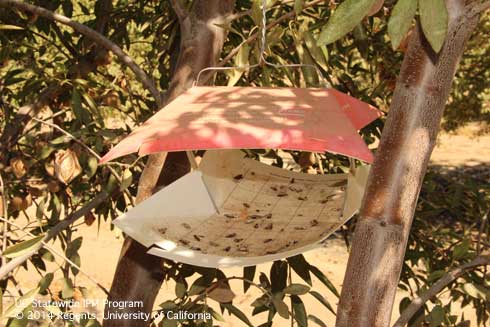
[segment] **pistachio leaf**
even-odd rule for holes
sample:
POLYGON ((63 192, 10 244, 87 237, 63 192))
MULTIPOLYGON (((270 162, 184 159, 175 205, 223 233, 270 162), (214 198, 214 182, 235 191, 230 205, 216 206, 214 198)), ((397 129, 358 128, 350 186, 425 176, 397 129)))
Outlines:
MULTIPOLYGON (((445 310, 439 305, 436 305, 432 310, 428 316, 428 320, 429 324, 430 327, 434 327, 441 326, 444 321, 445 314, 445 310)), ((428 0, 424 0, 422 1, 426 1, 428 0)))
POLYGON ((236 69, 231 70, 228 74, 229 78, 228 82, 228 86, 234 86, 240 79, 244 72, 244 69, 237 68, 247 66, 249 62, 250 46, 246 44, 243 44, 239 50, 235 58, 234 58, 236 69))
POLYGON ((21 312, 29 305, 31 304, 39 290, 39 288, 36 288, 26 293, 15 301, 10 307, 8 307, 1 317, 2 319, 7 318, 14 317, 21 312))
POLYGON ((327 327, 327 326, 321 319, 314 315, 310 314, 308 316, 308 320, 309 320, 317 324, 318 326, 323 327, 327 327))
POLYGON ((171 300, 167 300, 158 306, 164 310, 173 310, 179 307, 178 306, 178 305, 172 301, 171 300))
POLYGON ((188 293, 189 296, 192 296, 200 294, 205 291, 208 285, 208 284, 205 277, 201 277, 197 279, 191 286, 188 293))
POLYGON ((298 296, 292 294, 291 298, 293 311, 295 320, 297 321, 299 327, 307 327, 308 325, 306 309, 303 302, 302 301, 298 296))
POLYGON ((221 305, 225 308, 228 309, 229 313, 235 316, 242 321, 248 326, 253 327, 252 323, 250 321, 245 314, 236 307, 229 303, 221 305))
POLYGON ((234 299, 235 295, 231 289, 224 287, 217 287, 208 292, 208 297, 220 303, 228 303, 232 301, 234 299))
POLYGON ((490 300, 490 289, 480 285, 469 283, 465 283, 462 287, 463 291, 470 296, 477 299, 484 300, 490 300))
POLYGON ((305 259, 303 255, 298 255, 291 257, 287 258, 287 260, 290 265, 295 272, 305 281, 311 286, 312 285, 312 281, 311 276, 309 272, 310 265, 308 263, 305 259))
POLYGON ((225 322, 225 320, 221 314, 216 311, 213 308, 209 307, 208 306, 207 311, 211 314, 214 319, 221 322, 225 322))
POLYGON ((244 267, 243 273, 245 281, 244 279, 243 283, 244 293, 246 293, 248 289, 249 289, 251 285, 248 281, 253 281, 255 274, 256 270, 256 266, 247 266, 249 267, 244 267))
POLYGON ((448 24, 448 12, 444 0, 419 0, 419 6, 421 25, 425 36, 431 45, 435 52, 439 52, 442 48, 447 34, 448 24))
POLYGON ((24 30, 24 28, 14 25, 0 24, 0 30, 24 30))
POLYGON ((89 157, 87 164, 87 177, 90 178, 94 176, 97 170, 98 164, 98 160, 94 157, 89 157))
POLYGON ((388 23, 388 33, 390 37, 392 46, 395 51, 397 49, 412 25, 412 22, 416 12, 417 8, 417 1, 411 0, 398 0, 393 10, 392 14, 388 23))
POLYGON ((298 15, 299 15, 303 9, 303 0, 295 0, 294 5, 294 10, 297 16, 298 15))
POLYGON ((333 308, 327 300, 319 293, 315 291, 310 291, 310 294, 314 297, 330 311, 334 314, 336 314, 335 310, 333 308))
POLYGON ((187 284, 184 279, 180 279, 176 282, 175 289, 175 293, 178 298, 182 298, 185 296, 187 289, 187 284))
POLYGON ((62 283, 63 286, 62 291, 62 295, 63 299, 68 299, 74 296, 74 288, 72 280, 68 278, 63 278, 62 283))
POLYGON ((295 295, 302 295, 308 293, 308 292, 310 289, 310 287, 305 285, 292 283, 294 284, 292 284, 288 285, 284 290, 285 293, 295 295))
POLYGON ((43 240, 44 236, 45 235, 41 235, 34 238, 24 241, 21 242, 9 247, 3 252, 3 255, 7 258, 11 259, 20 256, 34 248, 43 240))
POLYGON ((122 179, 120 187, 120 190, 123 191, 125 190, 132 184, 133 178, 132 172, 128 169, 127 169, 123 172, 122 179))
POLYGON ((371 8, 369 12, 368 11, 368 16, 372 16, 376 14, 380 11, 384 4, 384 0, 377 0, 371 8))
POLYGON ((278 298, 274 297, 273 296, 272 301, 274 306, 276 310, 281 317, 285 319, 289 319, 289 309, 286 303, 282 300, 278 298))
POLYGON ((316 267, 312 265, 310 265, 309 268, 310 272, 314 274, 333 294, 338 297, 340 297, 340 295, 338 291, 331 281, 327 278, 328 277, 316 267))
POLYGON ((328 64, 327 59, 321 48, 317 45, 315 41, 315 37, 311 32, 307 30, 303 32, 304 41, 310 54, 319 66, 321 66, 324 70, 328 71, 328 64))
POLYGON ((378 0, 346 0, 340 4, 328 21, 319 36, 317 43, 319 45, 326 45, 335 42, 354 29, 370 11, 378 0))
POLYGON ((48 273, 39 281, 38 285, 39 289, 39 293, 44 293, 48 288, 53 280, 54 276, 53 273, 48 273))

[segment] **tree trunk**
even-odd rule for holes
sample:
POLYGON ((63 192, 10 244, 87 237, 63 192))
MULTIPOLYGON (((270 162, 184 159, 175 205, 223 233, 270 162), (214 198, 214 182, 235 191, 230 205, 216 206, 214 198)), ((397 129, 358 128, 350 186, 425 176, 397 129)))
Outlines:
MULTIPOLYGON (((165 104, 170 101, 192 86, 197 73, 203 68, 216 65, 226 37, 226 31, 216 25, 225 23, 225 18, 233 12, 234 0, 196 0, 189 14, 185 13, 180 7, 175 10, 179 16, 181 44, 179 56, 174 74, 168 91, 165 97, 165 104)), ((112 313, 136 313, 140 312, 151 313, 158 292, 165 277, 164 260, 158 257, 146 254, 146 248, 130 238, 126 238, 114 277, 108 301, 143 301, 143 308, 127 308, 123 310, 119 310, 106 306, 105 315, 112 313)), ((190 168, 185 152, 167 154, 163 153, 150 156, 146 165, 139 184, 137 202, 141 202, 150 196, 159 185, 167 185, 189 172, 190 168)), ((104 327, 134 327, 147 326, 149 322, 142 319, 127 320, 121 319, 104 320, 104 327)), ((178 6, 179 2, 174 0, 174 5, 178 6)))
POLYGON ((358 223, 357 223, 337 314, 336 327, 383 327, 389 325, 395 295, 403 262, 406 245, 420 189, 435 142, 444 108, 450 92, 452 81, 466 42, 476 26, 478 18, 464 0, 446 0, 449 16, 449 29, 444 46, 439 54, 434 53, 421 31, 420 26, 416 26, 404 59, 386 124, 369 178, 358 223))

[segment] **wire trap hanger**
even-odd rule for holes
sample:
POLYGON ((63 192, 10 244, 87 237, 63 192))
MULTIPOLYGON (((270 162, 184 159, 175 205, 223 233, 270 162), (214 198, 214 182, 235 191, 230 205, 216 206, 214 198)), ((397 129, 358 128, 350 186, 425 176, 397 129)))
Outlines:
MULTIPOLYGON (((172 101, 108 152, 100 161, 104 162, 135 152, 144 155, 160 152, 208 150, 203 157, 199 167, 153 195, 115 220, 114 224, 136 240, 149 248, 148 253, 185 263, 209 267, 244 266, 285 258, 318 247, 324 239, 350 218, 359 208, 367 175, 367 164, 348 173, 316 175, 293 172, 246 158, 239 149, 254 149, 267 148, 316 152, 333 152, 370 163, 373 159, 372 154, 358 133, 360 129, 381 116, 380 110, 332 88, 247 87, 197 86, 202 73, 208 70, 229 70, 238 67, 210 67, 198 72, 195 85, 172 101)), ((237 68, 246 69, 267 65, 275 68, 290 67, 314 67, 325 82, 317 66, 303 64, 277 65, 266 60, 265 55, 266 41, 265 0, 262 4, 263 16, 259 64, 237 68)))
POLYGON ((254 68, 258 68, 263 66, 263 65, 275 68, 275 69, 286 68, 310 68, 314 70, 318 76, 322 87, 326 88, 331 86, 320 70, 317 65, 299 63, 301 64, 276 64, 271 62, 266 59, 265 55, 267 44, 267 0, 262 0, 262 20, 260 28, 261 33, 260 40, 259 55, 259 59, 258 63, 252 65, 238 66, 232 66, 220 67, 216 66, 203 68, 203 69, 199 71, 193 84, 194 87, 199 86, 199 82, 202 74, 211 71, 217 71, 240 70, 246 71, 254 68))
POLYGON ((309 67, 315 69, 324 86, 329 84, 317 66, 306 64, 294 64, 280 65, 269 62, 265 56, 267 23, 266 22, 266 1, 262 0, 262 19, 259 63, 252 65, 233 67, 208 67, 198 73, 194 86, 175 99, 113 148, 102 158, 101 163, 139 150, 140 156, 157 152, 184 151, 218 149, 246 149, 271 148, 317 152, 331 152, 341 154, 370 163, 374 158, 357 131, 382 115, 377 109, 348 95, 331 88, 297 88, 198 86, 199 80, 204 72, 213 70, 250 69, 264 65, 276 68, 288 67, 293 68, 309 67))

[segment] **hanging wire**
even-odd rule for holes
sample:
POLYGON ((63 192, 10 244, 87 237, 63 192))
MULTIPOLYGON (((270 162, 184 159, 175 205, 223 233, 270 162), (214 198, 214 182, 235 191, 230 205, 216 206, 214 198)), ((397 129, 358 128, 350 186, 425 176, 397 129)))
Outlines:
POLYGON ((267 41, 266 37, 267 33, 267 0, 262 0, 262 13, 261 34, 259 50, 259 61, 257 64, 240 66, 234 66, 218 67, 214 66, 205 68, 199 71, 195 80, 194 85, 195 86, 199 85, 199 80, 201 76, 204 72, 211 71, 242 70, 248 70, 262 66, 264 64, 271 67, 278 69, 279 68, 310 68, 315 70, 320 79, 321 83, 323 87, 329 87, 330 84, 323 75, 320 70, 316 65, 308 64, 276 64, 271 62, 266 59, 265 54, 267 45, 267 41))
MULTIPOLYGON (((316 65, 306 64, 276 64, 271 62, 267 60, 265 55, 267 44, 267 0, 262 0, 262 13, 261 34, 259 50, 259 61, 257 64, 240 66, 215 67, 208 67, 201 70, 197 75, 194 85, 195 86, 199 85, 199 80, 202 74, 207 71, 222 71, 239 69, 242 70, 248 70, 262 66, 264 64, 271 67, 276 68, 303 68, 305 67, 314 69, 317 73, 320 79, 321 83, 324 87, 329 87, 330 84, 323 75, 320 70, 316 65)), ((350 172, 354 175, 356 174, 356 167, 355 160, 349 157, 350 172)))

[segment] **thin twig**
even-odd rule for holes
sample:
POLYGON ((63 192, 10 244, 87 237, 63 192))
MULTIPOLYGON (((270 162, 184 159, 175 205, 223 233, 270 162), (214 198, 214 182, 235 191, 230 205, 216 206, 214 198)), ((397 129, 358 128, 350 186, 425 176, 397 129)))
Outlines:
MULTIPOLYGON (((57 224, 47 232, 42 241, 47 242, 49 241, 71 225, 73 223, 98 206, 106 200, 109 196, 108 192, 102 191, 94 199, 78 210, 69 215, 62 221, 57 224)), ((39 251, 43 247, 43 243, 39 243, 29 251, 20 256, 13 259, 9 261, 4 265, 0 266, 0 280, 4 279, 9 273, 17 267, 21 265, 33 255, 39 251)))
MULTIPOLYGON (((235 48, 229 52, 227 56, 216 65, 219 67, 221 67, 225 65, 238 53, 240 49, 243 45, 252 43, 257 39, 261 32, 256 32, 250 36, 235 48)), ((269 29, 277 25, 283 21, 291 18, 297 15, 295 11, 291 11, 279 17, 274 21, 267 25, 266 28, 269 29)), ((304 10, 320 3, 324 3, 326 0, 315 0, 307 3, 303 6, 303 10, 304 10)))
POLYGON ((481 220, 479 231, 477 238, 477 247, 476 249, 477 255, 480 255, 481 251, 481 238, 485 228, 488 220, 488 216, 490 212, 490 207, 483 216, 481 220))
MULTIPOLYGON (((30 29, 28 29, 29 32, 39 37, 45 41, 49 43, 53 46, 62 54, 68 59, 71 60, 72 58, 64 51, 62 47, 61 47, 51 40, 43 35, 43 34, 36 32, 30 29)), ((55 26, 57 25, 52 24, 55 26)))
MULTIPOLYGON (((252 13, 252 9, 247 9, 249 10, 244 10, 244 11, 232 14, 226 17, 226 21, 229 22, 242 18, 242 17, 250 15, 252 13)), ((294 3, 295 0, 286 0, 280 2, 276 5, 269 7, 269 10, 272 10, 280 7, 285 5, 294 3)))
MULTIPOLYGON (((101 159, 100 155, 88 146, 82 141, 75 137, 75 136, 59 126, 55 124, 33 117, 32 119, 37 122, 51 127, 61 132, 75 141, 75 142, 83 147, 99 161, 101 160, 101 159)), ((110 165, 106 165, 106 166, 119 183, 122 183, 122 178, 120 174, 118 174, 116 170, 111 167, 110 165)), ((133 206, 135 205, 134 200, 129 191, 125 190, 125 192, 128 196, 130 201, 133 206)))
POLYGON ((89 38, 107 50, 111 51, 126 65, 133 71, 137 78, 150 92, 155 99, 158 107, 160 108, 162 101, 161 96, 154 82, 136 63, 133 59, 129 56, 116 44, 98 32, 90 28, 83 24, 74 21, 67 17, 38 6, 28 4, 18 0, 0 0, 0 7, 13 7, 23 11, 27 11, 42 17, 61 23, 70 27, 89 38))
MULTIPOLYGON (((9 279, 11 280, 14 287, 19 295, 19 296, 23 296, 24 294, 18 282, 14 276, 12 274, 9 279)), ((11 296, 14 298, 16 298, 13 295, 11 296)))
POLYGON ((490 256, 478 256, 473 260, 454 269, 448 272, 444 275, 428 289, 422 293, 410 303, 406 309, 402 313, 398 319, 394 324, 393 327, 405 327, 415 313, 431 298, 435 296, 449 284, 465 273, 466 271, 475 269, 481 266, 490 265, 490 256))
POLYGON ((243 277, 236 276, 232 276, 230 277, 226 277, 225 279, 229 281, 230 280, 239 280, 244 281, 260 290, 265 294, 272 300, 273 296, 273 294, 268 290, 259 284, 256 283, 251 280, 247 279, 243 277))
MULTIPOLYGON (((63 254, 56 250, 44 241, 41 240, 42 245, 51 252, 58 256, 67 262, 70 266, 74 267, 78 270, 84 275, 91 281, 104 291, 107 295, 109 294, 108 290, 99 282, 93 277, 82 269, 82 268, 67 257, 63 254)), ((21 227, 15 223, 11 222, 4 218, 0 217, 0 218, 4 223, 9 224, 18 228, 21 229, 21 227)), ((20 230, 25 234, 23 235, 28 235, 32 237, 39 237, 26 230, 20 230)))
MULTIPOLYGON (((83 147, 89 152, 98 160, 102 159, 101 158, 99 154, 89 147, 82 141, 77 138, 72 134, 55 124, 37 118, 33 118, 31 119, 37 122, 51 127, 61 132, 83 147)), ((118 175, 115 171, 115 177, 118 177, 118 175)))
MULTIPOLYGON (((36 128, 37 124, 32 124, 30 125, 26 125, 24 129, 21 134, 19 134, 13 143, 13 144, 17 144, 21 138, 28 134, 31 131, 36 128)), ((63 109, 59 111, 58 111, 47 117, 44 117, 45 120, 51 120, 56 117, 65 114, 67 111, 67 109, 63 109)))
MULTIPOLYGON (((8 220, 7 199, 5 188, 5 186, 2 175, 0 173, 0 187, 2 206, 2 212, 0 213, 6 220, 2 225, 2 239, 1 252, 3 253, 5 250, 7 246, 7 241, 8 223, 7 225, 8 220)), ((3 267, 6 263, 6 258, 2 255, 1 262, 1 263, 3 267)))
MULTIPOLYGON (((236 47, 229 52, 215 67, 223 67, 236 56, 241 48, 246 44, 250 44, 256 40, 260 36, 261 31, 255 33, 250 36, 236 47)), ((294 10, 281 16, 274 21, 267 25, 266 26, 266 30, 269 30, 283 21, 291 18, 297 15, 294 10)), ((304 10, 320 3, 324 3, 326 0, 315 0, 308 3, 303 6, 303 10, 304 10)), ((211 77, 212 73, 203 74, 202 84, 206 83, 211 77)))

